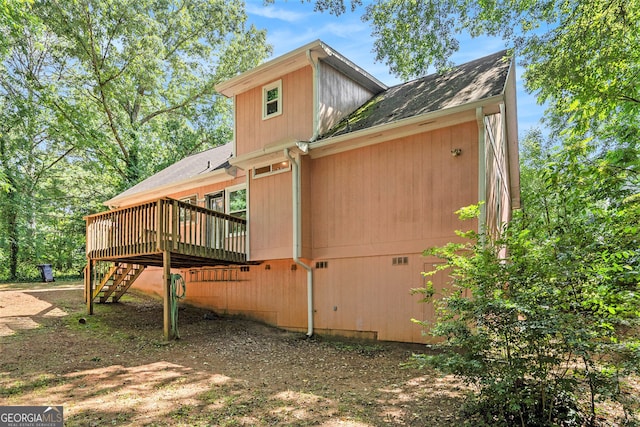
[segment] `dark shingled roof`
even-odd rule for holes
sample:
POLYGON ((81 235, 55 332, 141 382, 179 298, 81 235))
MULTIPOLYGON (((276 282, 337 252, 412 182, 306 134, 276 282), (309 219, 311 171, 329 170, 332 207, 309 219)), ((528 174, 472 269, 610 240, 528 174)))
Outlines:
POLYGON ((349 133, 444 109, 491 97, 503 93, 511 62, 507 55, 508 51, 504 50, 493 54, 458 66, 444 73, 432 74, 388 89, 375 96, 328 132, 319 138, 323 139, 349 133))
POLYGON ((228 165, 228 160, 231 156, 232 152, 232 143, 227 144, 213 148, 187 157, 171 165, 116 196, 117 199, 157 188, 165 185, 177 183, 194 177, 200 175, 221 169, 228 165))

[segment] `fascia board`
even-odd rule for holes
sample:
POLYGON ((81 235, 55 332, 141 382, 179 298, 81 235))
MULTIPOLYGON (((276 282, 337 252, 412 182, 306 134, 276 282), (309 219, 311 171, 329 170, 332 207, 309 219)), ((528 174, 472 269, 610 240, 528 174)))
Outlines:
POLYGON ((262 149, 248 153, 235 157, 229 158, 229 163, 234 166, 236 166, 244 170, 257 164, 267 162, 271 160, 279 160, 284 159, 284 149, 292 149, 296 147, 297 140, 289 140, 282 142, 267 146, 262 149))
POLYGON ((252 88, 264 85, 283 75, 309 65, 314 66, 309 58, 308 52, 314 52, 315 60, 324 60, 349 76, 357 82, 375 93, 385 90, 388 87, 357 65, 320 40, 316 40, 281 56, 266 62, 253 69, 234 77, 215 86, 216 91, 229 98, 252 88))
POLYGON ((102 203, 106 206, 118 208, 124 206, 145 202, 166 196, 169 193, 177 192, 207 184, 212 184, 232 180, 232 176, 228 175, 224 169, 220 169, 212 172, 194 177, 181 181, 153 188, 123 197, 115 197, 102 203))
POLYGON ((309 64, 306 52, 309 50, 316 50, 323 47, 319 39, 260 65, 248 71, 238 75, 215 86, 216 91, 228 97, 241 93, 251 88, 265 84, 271 81, 275 75, 282 75, 300 68, 309 64))
POLYGON ((507 144, 509 167, 510 188, 512 208, 517 209, 521 208, 521 200, 519 154, 518 132, 517 125, 517 96, 515 68, 515 58, 512 57, 512 62, 507 77, 504 91, 505 95, 505 121, 507 128, 507 144))

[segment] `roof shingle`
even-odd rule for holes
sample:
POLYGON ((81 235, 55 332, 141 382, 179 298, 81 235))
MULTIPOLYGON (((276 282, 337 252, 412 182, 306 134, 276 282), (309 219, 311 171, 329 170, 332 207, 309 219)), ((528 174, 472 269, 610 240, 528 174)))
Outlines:
POLYGON ((403 119, 421 115, 427 113, 457 106, 501 94, 505 86, 511 62, 507 55, 508 51, 504 50, 493 54, 458 66, 444 73, 437 73, 392 87, 375 96, 325 134, 318 139, 323 139, 394 122, 403 119))
POLYGON ((150 190, 169 184, 174 184, 194 177, 203 174, 215 171, 225 167, 232 153, 232 142, 224 145, 212 148, 203 152, 197 153, 180 160, 121 193, 115 198, 119 199, 150 190))

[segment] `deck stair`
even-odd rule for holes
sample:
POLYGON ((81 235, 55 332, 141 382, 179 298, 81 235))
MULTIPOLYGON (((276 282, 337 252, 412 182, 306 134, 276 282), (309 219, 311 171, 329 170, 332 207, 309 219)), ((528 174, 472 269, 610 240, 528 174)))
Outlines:
POLYGON ((131 286, 143 271, 145 266, 127 263, 115 263, 107 272, 95 289, 92 295, 93 299, 98 298, 100 303, 106 303, 110 296, 113 302, 117 302, 131 286))

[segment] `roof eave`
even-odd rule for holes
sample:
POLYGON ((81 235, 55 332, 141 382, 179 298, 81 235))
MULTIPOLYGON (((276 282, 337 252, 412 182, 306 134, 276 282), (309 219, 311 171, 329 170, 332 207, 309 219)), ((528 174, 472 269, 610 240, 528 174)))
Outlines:
POLYGON ((124 196, 116 196, 102 203, 109 208, 117 208, 147 201, 166 196, 169 191, 176 192, 191 188, 204 182, 211 183, 222 182, 233 178, 227 174, 226 169, 219 169, 208 173, 199 175, 180 181, 167 184, 124 196))
POLYGON ((244 170, 255 165, 271 161, 276 161, 284 159, 284 149, 291 149, 296 147, 297 140, 286 140, 263 147, 262 149, 240 155, 229 159, 229 163, 244 170))
POLYGON ((386 90, 387 86, 320 40, 316 40, 310 43, 264 63, 250 70, 238 75, 215 86, 216 91, 228 97, 232 97, 249 89, 269 83, 277 76, 281 76, 311 64, 309 52, 315 53, 317 59, 325 61, 341 71, 368 89, 375 93, 386 90))

